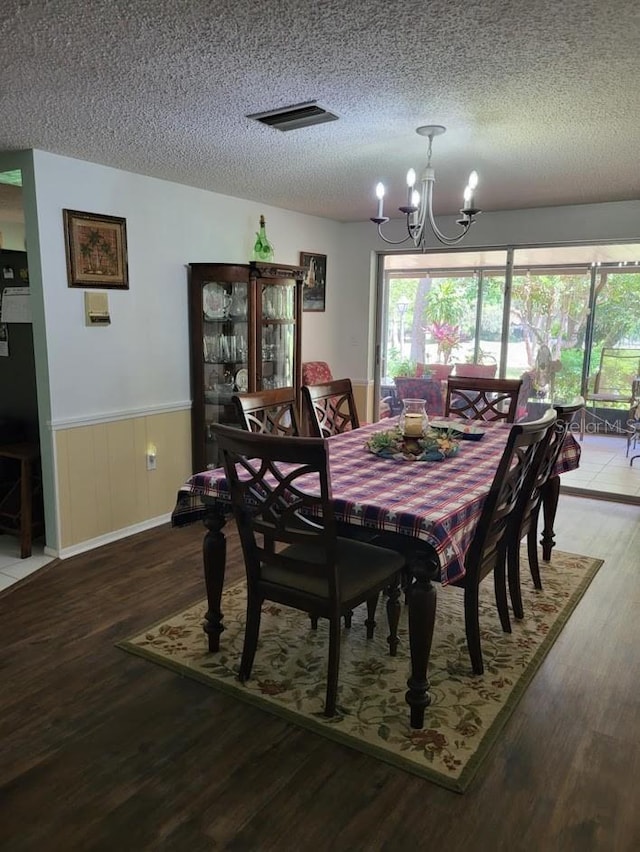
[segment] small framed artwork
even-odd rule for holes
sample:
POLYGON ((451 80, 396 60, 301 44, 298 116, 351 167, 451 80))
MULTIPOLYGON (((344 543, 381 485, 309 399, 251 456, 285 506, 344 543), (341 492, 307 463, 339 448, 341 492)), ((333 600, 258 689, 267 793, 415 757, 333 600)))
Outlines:
POLYGON ((111 289, 129 289, 126 229, 126 220, 123 218, 64 209, 63 214, 68 280, 68 287, 111 289))
POLYGON ((303 311, 325 311, 326 287, 326 273, 327 255, 304 252, 300 252, 300 264, 305 270, 305 275, 303 283, 303 311))

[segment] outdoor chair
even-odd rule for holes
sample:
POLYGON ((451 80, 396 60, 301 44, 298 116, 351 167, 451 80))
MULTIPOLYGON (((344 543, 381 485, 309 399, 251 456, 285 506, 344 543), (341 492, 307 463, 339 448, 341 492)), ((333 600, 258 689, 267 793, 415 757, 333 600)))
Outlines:
POLYGON ((469 378, 494 378, 497 371, 497 364, 455 363, 455 376, 469 378))
MULTIPOLYGON (((631 407, 633 403, 633 382, 640 374, 640 349, 634 348, 612 348, 604 347, 601 352, 600 363, 597 371, 593 379, 593 391, 588 390, 584 395, 586 403, 591 403, 592 414, 595 418, 596 403, 624 403, 631 407)), ((583 441, 586 422, 586 405, 582 411, 580 423, 580 440, 583 441)))
POLYGON ((518 403, 518 398, 523 379, 501 379, 450 377, 447 382, 447 389, 445 403, 445 416, 455 416, 468 419, 490 421, 501 420, 511 423, 515 422, 518 403))
POLYGON ((253 393, 235 394, 232 398, 242 428, 250 432, 264 433, 283 436, 297 436, 301 434, 294 387, 258 391, 253 393))
POLYGON ((363 542, 342 538, 337 535, 331 493, 327 445, 325 439, 281 437, 255 434, 217 424, 213 427, 221 450, 235 518, 241 541, 247 579, 247 617, 239 677, 243 683, 250 677, 258 642, 262 605, 265 600, 328 619, 329 623, 329 653, 324 714, 333 717, 336 707, 340 653, 340 618, 361 603, 367 602, 366 637, 372 639, 379 592, 389 590, 386 607, 389 629, 388 642, 391 656, 395 656, 398 642, 397 631, 400 612, 398 581, 405 558, 395 551, 363 542))
POLYGON ((627 424, 627 440, 626 457, 628 457, 632 444, 634 449, 636 448, 638 437, 640 433, 640 376, 635 378, 632 384, 632 401, 627 424))
POLYGON ((416 366, 416 377, 421 378, 428 378, 437 381, 445 381, 452 374, 454 364, 428 363, 422 363, 418 362, 416 366))
POLYGON ((358 428, 360 424, 353 396, 352 386, 349 378, 324 383, 302 387, 303 406, 309 426, 310 434, 315 437, 328 437, 358 428))
POLYGON ((401 377, 396 377, 394 381, 396 388, 397 397, 400 403, 406 399, 425 399, 426 403, 426 409, 429 416, 442 416, 444 408, 444 399, 442 385, 442 381, 429 378, 401 377))
POLYGON ((520 547, 522 539, 527 535, 527 548, 529 567, 534 586, 538 590, 542 589, 539 566, 537 534, 539 517, 544 493, 544 489, 552 475, 570 426, 577 412, 581 410, 585 401, 580 397, 575 403, 568 405, 553 405, 557 417, 554 428, 551 432, 542 461, 537 471, 532 470, 530 477, 522 491, 513 516, 508 536, 507 562, 508 568, 508 582, 513 614, 518 620, 524 617, 520 583, 520 547))
MULTIPOLYGON (((638 438, 640 434, 640 377, 637 377, 632 384, 632 392, 633 398, 632 407, 629 413, 629 419, 627 423, 627 444, 626 455, 628 458, 632 443, 634 451, 636 449, 638 438)), ((639 454, 634 454, 630 460, 630 466, 633 466, 633 461, 640 456, 639 454)))

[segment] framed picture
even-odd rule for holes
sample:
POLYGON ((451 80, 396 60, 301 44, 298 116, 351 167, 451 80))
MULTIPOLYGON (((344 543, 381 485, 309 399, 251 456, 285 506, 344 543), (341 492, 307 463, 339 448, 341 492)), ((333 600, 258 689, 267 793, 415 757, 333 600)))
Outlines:
POLYGON ((68 287, 124 289, 129 289, 126 230, 126 220, 123 218, 63 209, 68 280, 68 287))
POLYGON ((305 273, 303 284, 303 311, 325 311, 326 277, 326 270, 327 256, 313 253, 300 252, 300 266, 304 267, 305 273))

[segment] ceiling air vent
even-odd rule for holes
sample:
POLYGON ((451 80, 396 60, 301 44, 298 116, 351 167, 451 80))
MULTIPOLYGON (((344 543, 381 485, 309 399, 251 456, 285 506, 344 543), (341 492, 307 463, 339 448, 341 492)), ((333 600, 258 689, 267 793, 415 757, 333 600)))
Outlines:
POLYGON ((338 116, 317 105, 316 101, 312 101, 265 112, 245 116, 282 131, 287 131, 332 121, 337 120, 338 116))

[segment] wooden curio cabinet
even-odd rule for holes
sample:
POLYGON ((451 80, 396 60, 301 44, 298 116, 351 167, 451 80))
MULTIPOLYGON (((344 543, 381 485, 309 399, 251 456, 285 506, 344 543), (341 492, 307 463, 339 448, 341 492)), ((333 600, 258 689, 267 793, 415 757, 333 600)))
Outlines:
POLYGON ((194 473, 222 464, 210 425, 214 423, 238 424, 232 400, 233 393, 293 386, 300 406, 301 368, 301 332, 303 268, 284 264, 251 262, 250 264, 194 263, 189 264, 189 312, 192 400, 192 452, 194 473))

